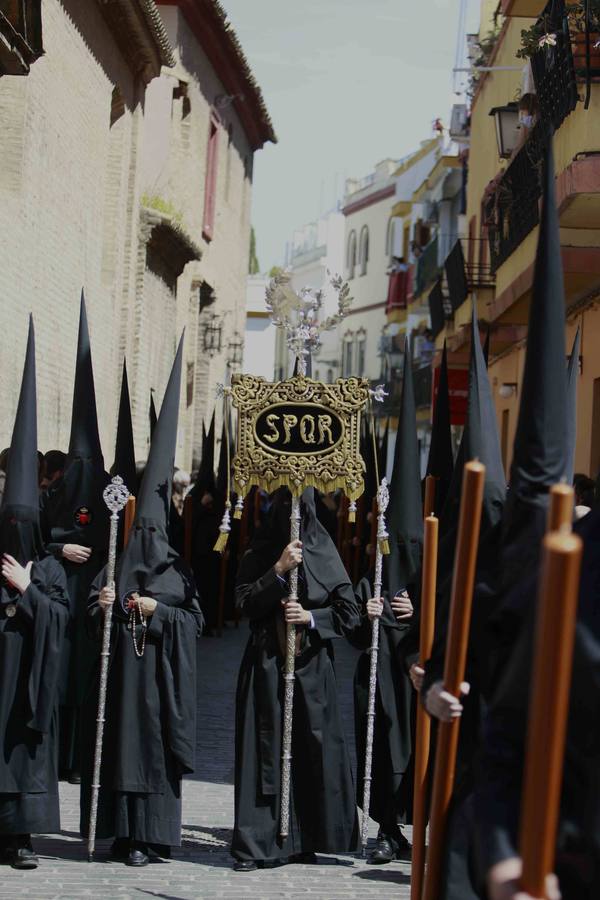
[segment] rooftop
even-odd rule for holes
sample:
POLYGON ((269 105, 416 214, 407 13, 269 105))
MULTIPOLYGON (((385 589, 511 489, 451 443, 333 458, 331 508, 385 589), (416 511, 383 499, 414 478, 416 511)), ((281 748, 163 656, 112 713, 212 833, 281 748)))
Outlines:
POLYGON ((224 8, 218 0, 157 0, 158 5, 178 5, 228 94, 234 97, 233 104, 253 149, 259 149, 267 142, 277 143, 277 138, 262 93, 224 8))

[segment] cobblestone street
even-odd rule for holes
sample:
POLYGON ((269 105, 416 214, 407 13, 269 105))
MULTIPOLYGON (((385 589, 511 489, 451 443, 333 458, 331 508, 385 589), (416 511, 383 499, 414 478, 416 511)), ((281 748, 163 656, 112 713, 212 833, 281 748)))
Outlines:
MULTIPOLYGON (((106 842, 98 843, 98 862, 89 865, 86 860, 86 850, 78 836, 78 788, 61 783, 62 831, 60 835, 34 840, 40 856, 40 867, 34 872, 19 872, 7 867, 2 870, 1 898, 27 897, 32 900, 68 900, 84 897, 112 897, 135 900, 154 897, 166 900, 191 900, 195 898, 296 898, 317 897, 326 900, 361 898, 408 898, 410 863, 400 862, 375 868, 354 857, 320 857, 317 866, 290 865, 271 870, 240 874, 233 873, 228 849, 233 821, 234 717, 235 686, 238 667, 246 637, 246 629, 243 624, 238 631, 228 628, 222 639, 207 638, 200 641, 200 692, 196 775, 184 783, 183 845, 170 862, 156 862, 144 869, 136 870, 104 861, 106 842)), ((340 642, 337 666, 349 743, 354 758, 352 727, 352 678, 355 656, 352 650, 340 642)))

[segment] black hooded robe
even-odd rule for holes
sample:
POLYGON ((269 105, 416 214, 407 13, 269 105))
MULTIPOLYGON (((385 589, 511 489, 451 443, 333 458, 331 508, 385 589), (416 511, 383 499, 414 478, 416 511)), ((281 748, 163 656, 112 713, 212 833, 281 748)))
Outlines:
MULTIPOLYGON (((162 848, 181 845, 181 777, 195 770, 196 670, 197 639, 203 622, 192 572, 172 551, 165 553, 164 564, 145 581, 143 573, 133 578, 117 574, 117 593, 113 615, 97 831, 98 838, 125 838, 162 848), (149 619, 144 654, 138 659, 127 622, 128 616, 122 603, 133 590, 157 600, 157 609, 149 619)), ((83 725, 83 754, 81 801, 81 834, 88 835, 99 682, 99 666, 85 705, 83 725)), ((94 583, 90 597, 89 616, 91 627, 100 643, 104 616, 97 600, 105 581, 104 570, 94 583)), ((145 531, 146 525, 133 530, 128 547, 129 557, 140 531, 145 531)), ((138 625, 136 637, 140 647, 143 633, 138 625)))
MULTIPOLYGON (((412 814, 412 780, 408 773, 412 752, 412 738, 411 723, 413 699, 413 689, 408 677, 398 661, 398 650, 408 626, 396 620, 386 593, 384 597, 384 610, 380 619, 375 722, 374 730, 371 791, 369 816, 389 833, 394 831, 398 822, 410 822, 412 814)), ((371 622, 366 615, 361 618, 359 627, 350 635, 350 642, 363 652, 358 661, 354 679, 355 729, 358 766, 357 779, 357 803, 362 808, 364 770, 370 673, 371 622)), ((361 605, 372 597, 371 584, 364 578, 357 587, 361 605)))
POLYGON ((296 660, 292 744, 290 819, 290 833, 283 843, 279 837, 280 794, 285 626, 281 602, 289 593, 272 568, 289 538, 289 502, 271 511, 270 523, 259 532, 241 562, 237 586, 237 602, 250 622, 251 633, 240 668, 236 700, 235 818, 231 853, 238 860, 273 860, 304 852, 353 852, 357 847, 358 834, 354 787, 337 695, 332 641, 350 633, 358 623, 358 606, 337 552, 324 528, 317 522, 312 491, 305 493, 302 539, 304 560, 299 573, 301 604, 312 612, 315 627, 301 629, 301 651, 296 660))
POLYGON ((2 743, 0 758, 0 835, 56 832, 60 830, 57 761, 58 703, 58 684, 63 637, 68 613, 68 599, 65 578, 61 567, 51 556, 34 561, 31 571, 31 584, 22 596, 5 586, 1 590, 0 611, 0 732, 2 743), (17 612, 11 616, 13 604, 17 612))

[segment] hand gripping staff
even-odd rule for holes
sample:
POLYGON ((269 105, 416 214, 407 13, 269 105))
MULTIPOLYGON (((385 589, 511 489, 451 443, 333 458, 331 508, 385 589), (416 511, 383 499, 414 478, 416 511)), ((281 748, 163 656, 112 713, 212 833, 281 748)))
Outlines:
MULTIPOLYGON (((88 842, 88 861, 93 861, 94 855, 102 754, 102 749, 105 715, 105 710, 112 615, 112 605, 106 609, 104 617, 97 722, 93 777, 88 842)), ((114 476, 103 492, 103 499, 110 512, 110 532, 106 582, 106 586, 114 589, 115 583, 116 551, 119 513, 127 504, 130 494, 121 477, 114 476)))
MULTIPOLYGON (((370 654, 369 694, 368 698, 366 742, 363 787, 363 795, 361 829, 361 840, 363 856, 366 856, 372 774, 372 761, 376 704, 377 674, 379 643, 379 618, 374 618, 372 622, 372 632, 370 654)), ((382 589, 383 557, 388 551, 387 543, 388 539, 385 523, 385 515, 389 502, 389 492, 386 478, 383 478, 377 492, 377 505, 378 509, 377 526, 377 539, 375 565, 374 586, 373 593, 376 598, 381 597, 382 589)))

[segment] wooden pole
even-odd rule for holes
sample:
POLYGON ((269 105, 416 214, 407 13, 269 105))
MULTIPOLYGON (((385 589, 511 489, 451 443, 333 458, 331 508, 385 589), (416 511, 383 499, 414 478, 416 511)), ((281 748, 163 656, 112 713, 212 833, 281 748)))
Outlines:
MULTIPOLYGON (((411 889, 411 900, 421 900, 425 858, 425 839, 427 816, 426 810, 431 720, 420 702, 417 707, 413 815, 411 889)), ((419 657, 421 666, 430 658, 434 637, 438 539, 438 519, 434 516, 426 516, 425 521, 422 576, 420 641, 419 657)))
POLYGON ((183 555, 185 561, 190 567, 192 562, 192 529, 193 507, 193 498, 189 493, 184 500, 183 519, 184 517, 184 551, 183 555))
POLYGON ((547 529, 550 532, 563 530, 565 528, 570 531, 574 515, 574 492, 573 488, 565 483, 560 483, 552 486, 550 490, 550 500, 547 529))
MULTIPOLYGON (((485 466, 477 461, 465 463, 453 577, 444 672, 444 690, 458 698, 465 672, 481 515, 485 475, 485 466)), ((451 722, 440 722, 438 729, 435 765, 430 816, 430 832, 423 900, 438 900, 443 864, 448 809, 453 790, 460 719, 456 719, 451 722)))
POLYGON ((123 540, 123 546, 126 547, 128 542, 131 529, 135 518, 136 506, 136 496, 130 495, 125 506, 124 517, 123 540))
POLYGON ((432 475, 427 475, 425 481, 424 513, 426 517, 434 515, 436 511, 435 507, 436 483, 437 479, 432 475))
POLYGON ((576 534, 553 532, 544 537, 542 572, 538 596, 532 687, 530 698, 520 832, 520 847, 523 864, 521 889, 535 898, 546 898, 545 877, 553 871, 559 811, 572 666, 573 650, 583 543, 576 534))

